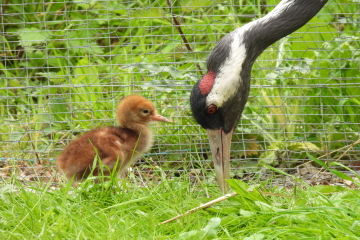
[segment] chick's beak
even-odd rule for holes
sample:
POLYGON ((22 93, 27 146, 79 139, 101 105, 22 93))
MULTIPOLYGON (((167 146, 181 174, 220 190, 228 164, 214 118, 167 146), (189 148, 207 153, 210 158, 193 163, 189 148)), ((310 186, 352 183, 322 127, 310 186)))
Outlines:
POLYGON ((231 142, 233 131, 226 133, 221 130, 209 130, 208 128, 207 132, 210 144, 214 165, 216 176, 217 181, 220 189, 223 193, 227 193, 229 191, 229 187, 225 179, 230 179, 230 156, 231 142))
POLYGON ((173 122, 172 121, 163 116, 159 114, 155 113, 156 114, 152 117, 151 118, 152 121, 169 122, 173 122))

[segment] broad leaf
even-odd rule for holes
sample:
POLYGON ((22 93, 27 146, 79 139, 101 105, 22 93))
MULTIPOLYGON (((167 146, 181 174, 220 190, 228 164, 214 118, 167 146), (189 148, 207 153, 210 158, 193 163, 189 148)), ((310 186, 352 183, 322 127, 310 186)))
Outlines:
POLYGON ((49 36, 47 32, 39 29, 37 28, 25 28, 20 31, 19 30, 20 44, 25 47, 28 46, 36 45, 46 41, 47 40, 49 36))

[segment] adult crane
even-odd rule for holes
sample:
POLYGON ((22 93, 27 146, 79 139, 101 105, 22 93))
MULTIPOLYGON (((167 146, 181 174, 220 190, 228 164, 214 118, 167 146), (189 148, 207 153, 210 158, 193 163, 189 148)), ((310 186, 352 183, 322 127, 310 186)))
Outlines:
POLYGON ((280 39, 295 31, 304 25, 319 12, 322 7, 326 4, 327 0, 282 0, 274 9, 265 16, 249 23, 224 36, 215 46, 208 57, 207 62, 207 74, 195 84, 192 90, 190 100, 192 113, 195 119, 207 132, 214 163, 217 181, 222 192, 228 192, 228 186, 224 179, 230 179, 230 152, 232 135, 240 119, 248 98, 250 87, 250 74, 253 63, 257 58, 266 48, 280 39))

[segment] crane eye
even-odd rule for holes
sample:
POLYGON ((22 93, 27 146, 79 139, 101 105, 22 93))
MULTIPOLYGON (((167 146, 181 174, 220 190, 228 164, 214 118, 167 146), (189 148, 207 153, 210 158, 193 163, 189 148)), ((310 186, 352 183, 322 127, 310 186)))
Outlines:
POLYGON ((146 114, 149 113, 149 110, 145 109, 142 111, 142 112, 146 114))
POLYGON ((209 114, 214 114, 217 110, 217 106, 212 104, 208 106, 206 110, 206 113, 209 114))

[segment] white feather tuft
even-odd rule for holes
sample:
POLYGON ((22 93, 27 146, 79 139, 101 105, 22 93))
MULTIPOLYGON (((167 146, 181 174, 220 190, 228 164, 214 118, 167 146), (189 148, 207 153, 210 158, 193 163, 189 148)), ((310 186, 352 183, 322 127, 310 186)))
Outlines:
POLYGON ((221 67, 218 72, 213 86, 207 98, 207 105, 214 104, 219 107, 228 99, 235 94, 242 84, 240 77, 241 67, 246 57, 246 51, 245 46, 242 39, 243 32, 247 30, 247 28, 240 28, 236 30, 235 29, 234 38, 231 44, 230 52, 224 63, 221 67))
POLYGON ((239 28, 234 31, 234 38, 231 47, 229 55, 221 67, 218 72, 213 86, 207 98, 207 105, 214 104, 219 107, 237 92, 239 88, 241 88, 243 83, 241 78, 240 73, 242 69, 242 65, 246 57, 246 51, 245 44, 243 41, 243 37, 246 32, 254 26, 258 25, 260 23, 264 23, 270 21, 278 16, 285 9, 290 8, 294 4, 294 0, 283 0, 269 13, 264 17, 257 20, 249 23, 239 28))

